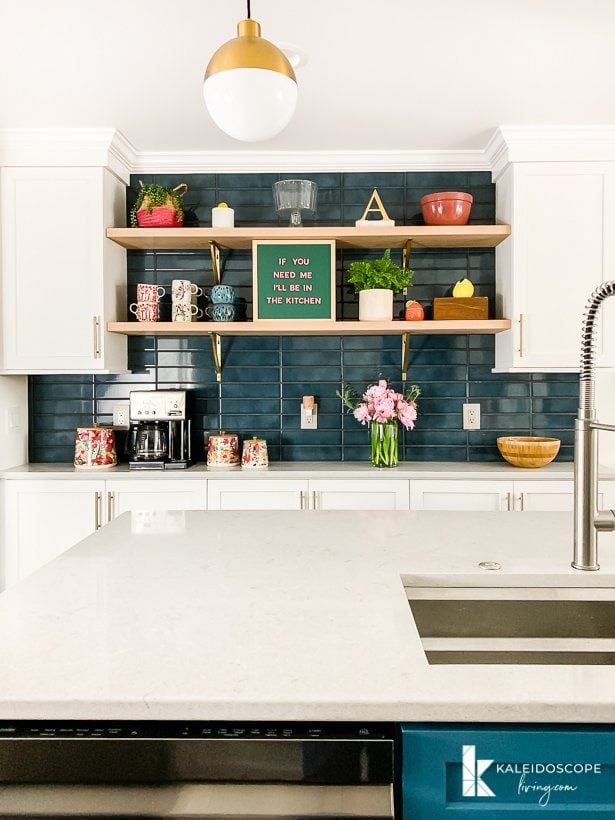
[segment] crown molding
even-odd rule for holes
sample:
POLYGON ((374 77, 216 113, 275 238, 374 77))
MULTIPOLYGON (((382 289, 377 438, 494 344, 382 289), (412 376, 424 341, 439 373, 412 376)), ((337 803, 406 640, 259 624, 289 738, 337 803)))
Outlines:
POLYGON ((86 128, 8 128, 0 130, 0 166, 61 166, 84 167, 95 166, 106 167, 125 183, 129 183, 131 171, 137 161, 137 154, 134 148, 118 130, 107 128, 94 129, 86 128))
POLYGON ((245 172, 260 173, 396 171, 438 171, 491 170, 482 151, 319 151, 261 151, 239 150, 234 151, 184 152, 140 152, 137 156, 134 172, 147 173, 234 173, 245 172))
POLYGON ((497 128, 485 147, 485 156, 496 180, 509 163, 524 162, 580 162, 611 161, 615 160, 615 125, 593 126, 576 125, 564 126, 525 126, 503 125, 497 128))
POLYGON ((597 126, 525 126, 503 125, 494 130, 484 149, 442 151, 268 151, 240 150, 189 152, 183 151, 138 151, 122 133, 115 129, 24 128, 0 130, 0 166, 105 166, 128 185, 131 174, 246 173, 375 172, 490 171, 495 181, 511 162, 615 161, 615 125, 597 126))

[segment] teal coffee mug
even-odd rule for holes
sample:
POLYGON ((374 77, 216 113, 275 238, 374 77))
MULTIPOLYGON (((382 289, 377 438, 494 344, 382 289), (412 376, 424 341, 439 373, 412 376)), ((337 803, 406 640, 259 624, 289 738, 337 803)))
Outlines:
POLYGON ((230 322, 235 320, 235 308, 233 304, 223 303, 219 303, 208 306, 205 311, 206 315, 214 321, 223 322, 230 322))
POLYGON ((212 286, 210 293, 211 301, 215 304, 219 304, 223 303, 230 304, 233 302, 235 293, 233 287, 229 285, 219 284, 212 286))

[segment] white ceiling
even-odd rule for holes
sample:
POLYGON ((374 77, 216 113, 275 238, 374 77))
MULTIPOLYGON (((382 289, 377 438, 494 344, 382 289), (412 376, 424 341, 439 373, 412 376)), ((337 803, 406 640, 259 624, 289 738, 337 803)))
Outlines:
POLYGON ((215 48, 235 35, 237 22, 246 16, 246 0, 1 0, 3 38, 0 50, 0 127, 5 128, 118 128, 138 151, 164 152, 258 150, 277 151, 402 151, 483 149, 497 125, 611 125, 615 123, 615 0, 393 0, 252 0, 252 17, 261 23, 263 36, 275 42, 293 42, 309 54, 308 64, 298 70, 299 102, 295 118, 284 132, 266 143, 242 144, 221 133, 206 114, 201 90, 203 70, 215 48))

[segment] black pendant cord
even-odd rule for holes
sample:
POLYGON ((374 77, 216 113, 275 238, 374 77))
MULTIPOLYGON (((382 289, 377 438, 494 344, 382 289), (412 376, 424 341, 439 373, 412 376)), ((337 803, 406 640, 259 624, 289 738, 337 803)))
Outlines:
POLYGON ((247 19, 251 19, 251 5, 250 0, 247 0, 247 19))

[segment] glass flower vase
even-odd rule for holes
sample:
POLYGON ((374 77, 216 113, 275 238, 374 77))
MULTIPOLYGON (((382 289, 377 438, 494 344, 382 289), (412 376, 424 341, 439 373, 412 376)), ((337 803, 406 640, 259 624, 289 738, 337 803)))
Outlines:
POLYGON ((398 425, 397 421, 390 421, 386 422, 371 422, 371 460, 373 465, 377 467, 395 467, 398 463, 398 425))

